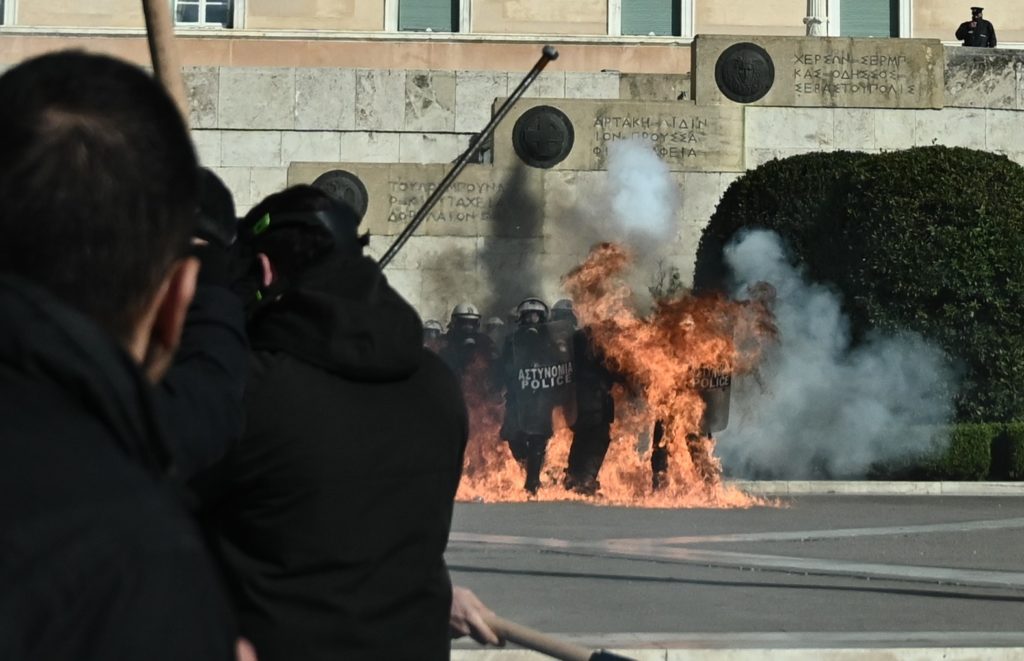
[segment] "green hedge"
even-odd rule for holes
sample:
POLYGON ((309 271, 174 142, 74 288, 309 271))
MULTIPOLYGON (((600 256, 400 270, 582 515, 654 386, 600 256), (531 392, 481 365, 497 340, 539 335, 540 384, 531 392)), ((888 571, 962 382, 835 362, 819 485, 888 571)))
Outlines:
POLYGON ((696 290, 728 288, 721 249, 743 228, 765 228, 778 232, 814 281, 830 283, 841 294, 856 342, 874 328, 890 332, 914 330, 940 345, 962 370, 957 399, 958 421, 1024 420, 1024 257, 1024 169, 1002 156, 963 148, 925 147, 873 155, 843 152, 809 154, 766 163, 730 185, 700 240, 693 283, 696 290))
POLYGON ((982 480, 989 476, 992 464, 993 443, 1006 426, 1000 424, 962 423, 946 427, 936 428, 935 450, 915 455, 904 456, 883 464, 879 463, 872 466, 868 473, 868 479, 903 480, 944 480, 963 481, 982 480))
POLYGON ((992 465, 989 478, 1000 480, 1024 480, 1024 422, 1012 422, 1003 425, 992 446, 992 465))
POLYGON ((1000 426, 982 423, 962 424, 954 426, 950 434, 948 447, 943 453, 924 465, 929 478, 937 480, 981 480, 986 478, 990 472, 992 443, 1000 430, 1000 426))

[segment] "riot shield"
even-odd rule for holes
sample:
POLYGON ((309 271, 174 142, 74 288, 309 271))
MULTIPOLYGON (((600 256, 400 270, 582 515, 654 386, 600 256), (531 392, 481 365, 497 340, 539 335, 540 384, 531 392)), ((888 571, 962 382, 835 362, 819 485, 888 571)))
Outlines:
POLYGON ((513 397, 516 404, 517 423, 521 431, 529 434, 548 435, 552 433, 552 413, 557 408, 561 408, 569 425, 575 421, 575 370, 572 338, 574 329, 570 323, 565 321, 556 321, 533 326, 521 326, 515 329, 511 343, 511 360, 512 382, 507 386, 515 391, 513 397))
POLYGON ((704 365, 694 370, 691 376, 692 387, 699 393, 705 404, 705 411, 701 422, 702 432, 706 434, 723 430, 728 426, 731 396, 731 373, 724 368, 704 365))

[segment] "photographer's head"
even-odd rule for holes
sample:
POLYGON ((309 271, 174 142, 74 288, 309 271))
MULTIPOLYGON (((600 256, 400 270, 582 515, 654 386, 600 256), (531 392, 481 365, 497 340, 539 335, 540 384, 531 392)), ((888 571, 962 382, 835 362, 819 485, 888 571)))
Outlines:
POLYGON ((361 255, 367 239, 358 235, 359 216, 345 203, 316 188, 306 185, 296 185, 269 196, 250 210, 243 219, 239 228, 239 239, 261 255, 265 270, 264 285, 268 285, 280 278, 293 279, 314 265, 330 257, 352 257, 361 255))
POLYGON ((185 126, 171 99, 149 75, 134 66, 106 56, 67 51, 30 59, 0 76, 0 250, 0 269, 38 284, 115 335, 152 378, 157 378, 170 362, 194 288, 198 262, 186 256, 195 225, 197 160, 185 126))

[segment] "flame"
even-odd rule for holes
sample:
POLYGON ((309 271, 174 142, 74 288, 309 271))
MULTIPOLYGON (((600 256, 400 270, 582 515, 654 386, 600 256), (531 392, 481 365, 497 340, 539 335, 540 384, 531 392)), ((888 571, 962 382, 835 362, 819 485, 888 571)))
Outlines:
POLYGON ((509 502, 532 500, 581 500, 603 504, 648 507, 746 507, 764 503, 723 482, 720 462, 714 455, 714 439, 699 433, 706 403, 691 383, 696 369, 710 366, 736 375, 755 369, 762 350, 776 334, 767 305, 756 302, 738 302, 719 297, 696 297, 686 294, 657 302, 649 315, 640 315, 632 303, 632 293, 622 277, 631 264, 631 255, 619 245, 607 243, 596 246, 585 261, 563 278, 563 286, 572 298, 581 326, 589 327, 593 342, 622 381, 614 386, 615 420, 610 431, 612 440, 599 475, 600 489, 596 496, 587 496, 564 489, 562 482, 573 433, 556 412, 553 435, 549 443, 540 491, 531 498, 523 488, 525 474, 499 435, 504 407, 499 394, 486 386, 488 366, 474 363, 462 378, 470 415, 470 436, 458 501, 509 502), (655 424, 659 421, 664 431, 662 439, 669 457, 661 488, 654 490, 651 460, 655 424))

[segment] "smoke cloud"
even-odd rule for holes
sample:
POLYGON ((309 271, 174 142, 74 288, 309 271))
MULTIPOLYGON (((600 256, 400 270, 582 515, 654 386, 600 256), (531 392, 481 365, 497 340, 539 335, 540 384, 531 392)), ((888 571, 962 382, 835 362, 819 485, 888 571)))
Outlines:
POLYGON ((811 478, 863 476, 874 462, 886 462, 929 451, 941 440, 936 438, 936 426, 951 420, 953 408, 949 394, 954 378, 943 353, 915 334, 892 336, 877 334, 856 347, 851 347, 848 319, 843 315, 838 296, 827 288, 810 282, 789 262, 781 240, 776 234, 758 229, 740 237, 726 248, 726 260, 737 282, 736 298, 747 298, 747 286, 766 280, 778 290, 774 310, 780 335, 755 374, 738 377, 733 382, 730 424, 719 436, 717 450, 728 473, 750 478, 811 478))
POLYGON ((679 206, 679 192, 667 166, 654 152, 647 143, 635 140, 612 142, 609 148, 608 176, 611 205, 619 231, 612 239, 624 242, 636 249, 641 249, 673 238, 679 206))
POLYGON ((648 287, 656 278, 660 259, 670 254, 678 231, 681 199, 678 185, 667 166, 653 151, 649 143, 637 140, 624 140, 610 143, 607 172, 566 172, 563 181, 549 175, 548 205, 542 205, 531 188, 529 177, 533 174, 522 165, 514 169, 504 184, 504 193, 492 208, 496 231, 495 235, 484 240, 480 256, 484 280, 481 284, 480 303, 486 314, 503 314, 528 295, 539 295, 549 303, 565 295, 560 286, 561 278, 584 259, 594 244, 611 241, 625 245, 640 258, 628 281, 641 300, 646 296, 648 287))

